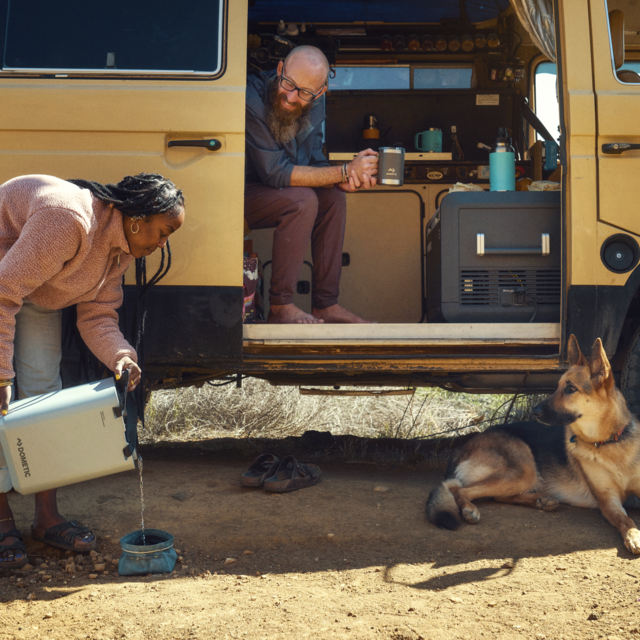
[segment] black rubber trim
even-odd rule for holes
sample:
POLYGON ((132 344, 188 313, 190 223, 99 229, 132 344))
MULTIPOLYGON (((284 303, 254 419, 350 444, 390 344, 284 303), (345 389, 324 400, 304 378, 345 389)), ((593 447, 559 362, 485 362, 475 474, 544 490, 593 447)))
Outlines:
POLYGON ((598 336, 602 341, 607 355, 612 356, 616 352, 625 319, 633 297, 640 286, 640 265, 631 274, 624 286, 573 285, 569 287, 567 302, 566 336, 575 335, 582 349, 590 348, 598 336))
MULTIPOLYGON (((243 287, 165 286, 155 286, 147 293, 147 317, 145 331, 145 362, 147 367, 160 364, 199 367, 208 367, 242 360, 242 331, 243 287)), ((120 311, 121 325, 125 330, 125 336, 131 336, 128 324, 132 321, 135 304, 135 287, 128 284, 125 288, 125 303, 120 311)))

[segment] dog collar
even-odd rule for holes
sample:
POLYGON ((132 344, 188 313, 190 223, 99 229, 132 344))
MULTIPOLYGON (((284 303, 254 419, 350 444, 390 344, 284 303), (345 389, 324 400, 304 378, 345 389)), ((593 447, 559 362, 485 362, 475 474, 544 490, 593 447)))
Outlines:
MULTIPOLYGON (((610 438, 605 441, 598 441, 591 443, 596 449, 603 445, 611 443, 617 443, 620 437, 626 428, 627 424, 625 426, 610 438)), ((575 443, 578 439, 575 434, 571 436, 570 441, 571 443, 575 443)))

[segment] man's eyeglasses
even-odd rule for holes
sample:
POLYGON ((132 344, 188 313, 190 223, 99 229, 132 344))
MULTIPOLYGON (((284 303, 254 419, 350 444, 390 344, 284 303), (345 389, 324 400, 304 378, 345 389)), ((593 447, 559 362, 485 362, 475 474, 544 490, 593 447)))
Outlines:
POLYGON ((280 85, 285 91, 290 92, 296 90, 300 99, 306 102, 311 102, 315 100, 323 92, 321 91, 315 94, 306 89, 302 89, 298 87, 290 80, 283 76, 284 68, 282 74, 280 77, 280 85))

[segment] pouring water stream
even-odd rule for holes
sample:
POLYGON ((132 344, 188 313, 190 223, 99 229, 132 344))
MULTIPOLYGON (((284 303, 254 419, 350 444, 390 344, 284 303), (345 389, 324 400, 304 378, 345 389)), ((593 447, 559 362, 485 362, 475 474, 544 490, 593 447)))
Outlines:
POLYGON ((137 456, 140 479, 141 506, 141 519, 142 541, 142 545, 145 546, 146 544, 145 534, 144 513, 145 506, 143 486, 143 460, 139 453, 137 456))

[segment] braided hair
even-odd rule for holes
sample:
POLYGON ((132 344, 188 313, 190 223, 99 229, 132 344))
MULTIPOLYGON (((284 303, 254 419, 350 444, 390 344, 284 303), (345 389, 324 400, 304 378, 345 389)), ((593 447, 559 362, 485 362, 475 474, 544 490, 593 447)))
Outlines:
MULTIPOLYGON (((82 189, 87 189, 99 200, 111 204, 125 216, 146 218, 155 215, 166 215, 169 219, 179 216, 184 207, 184 197, 182 192, 169 180, 158 174, 148 173, 141 173, 135 176, 127 176, 116 184, 104 184, 92 181, 79 179, 66 180, 82 189)), ((132 322, 128 325, 125 313, 126 309, 123 304, 123 320, 126 338, 133 344, 138 356, 138 364, 144 373, 144 338, 146 318, 146 297, 150 288, 164 277, 170 269, 172 257, 169 240, 162 246, 160 265, 153 277, 147 278, 145 256, 135 260, 136 300, 132 322)), ((76 325, 77 313, 70 313, 65 324, 66 343, 76 343, 80 353, 80 374, 88 379, 98 377, 103 366, 90 352, 82 340, 76 325)), ((134 392, 137 414, 144 428, 145 397, 149 394, 144 387, 144 376, 139 389, 134 392)), ((137 448, 137 433, 134 442, 128 441, 132 448, 137 448)))
POLYGON ((88 189, 97 198, 107 203, 112 204, 127 217, 141 216, 145 217, 160 214, 165 214, 170 218, 178 217, 184 206, 184 198, 181 190, 177 189, 171 181, 157 174, 147 173, 142 173, 135 176, 127 176, 116 184, 103 184, 89 180, 73 179, 68 181, 83 189, 88 189))

